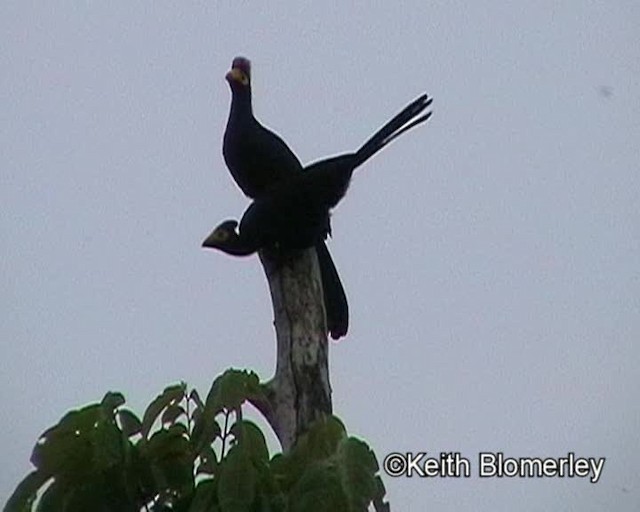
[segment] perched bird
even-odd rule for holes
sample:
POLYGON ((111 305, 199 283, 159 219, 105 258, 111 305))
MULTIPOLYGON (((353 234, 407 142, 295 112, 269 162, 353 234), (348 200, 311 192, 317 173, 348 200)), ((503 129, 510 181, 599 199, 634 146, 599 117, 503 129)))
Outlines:
POLYGON ((254 200, 244 213, 237 232, 238 223, 234 220, 223 221, 204 241, 202 246, 218 249, 232 255, 243 256, 251 254, 264 247, 275 246, 285 249, 302 249, 315 246, 324 240, 329 232, 329 212, 345 195, 354 170, 404 132, 429 119, 432 111, 422 114, 433 101, 425 94, 414 101, 387 123, 354 153, 348 153, 323 160, 310 165, 302 172, 276 186, 268 193, 254 200))
POLYGON ((303 249, 315 246, 321 271, 328 325, 331 336, 336 339, 346 334, 348 327, 348 305, 340 279, 324 242, 330 232, 329 211, 344 197, 354 170, 398 136, 429 118, 432 112, 421 115, 433 100, 424 94, 407 106, 367 141, 358 151, 326 159, 310 165, 302 172, 279 182, 258 198, 245 211, 237 231, 238 221, 228 220, 220 224, 203 242, 204 247, 214 248, 235 256, 247 256, 265 247, 278 247, 284 249, 303 249))
POLYGON ((296 175, 304 168, 294 153, 280 137, 266 128, 255 119, 252 109, 251 76, 251 65, 249 60, 243 57, 237 57, 233 60, 231 70, 225 75, 232 91, 232 98, 229 116, 223 139, 223 157, 234 179, 245 195, 253 199, 261 197, 275 185, 296 175))
MULTIPOLYGON (((232 63, 231 69, 226 75, 232 94, 231 107, 223 141, 223 156, 232 176, 245 195, 254 199, 262 197, 278 185, 302 172, 302 165, 294 153, 280 137, 266 128, 254 118, 252 107, 251 80, 251 65, 249 60, 243 57, 236 57, 232 63)), ((345 291, 328 249, 322 239, 315 244, 320 269, 328 328, 332 338, 337 339, 345 335, 348 329, 348 304, 345 291)))

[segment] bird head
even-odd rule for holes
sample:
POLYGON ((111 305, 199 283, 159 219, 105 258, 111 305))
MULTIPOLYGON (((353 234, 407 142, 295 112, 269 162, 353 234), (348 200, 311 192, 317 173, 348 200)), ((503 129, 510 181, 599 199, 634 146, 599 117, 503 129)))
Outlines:
POLYGON ((229 83, 232 88, 250 88, 251 64, 247 58, 239 56, 233 59, 231 70, 225 75, 225 78, 229 83))
POLYGON ((238 236, 235 228, 238 226, 238 222, 234 220, 226 220, 216 227, 207 238, 203 242, 201 246, 211 248, 224 249, 230 240, 237 239, 238 236))

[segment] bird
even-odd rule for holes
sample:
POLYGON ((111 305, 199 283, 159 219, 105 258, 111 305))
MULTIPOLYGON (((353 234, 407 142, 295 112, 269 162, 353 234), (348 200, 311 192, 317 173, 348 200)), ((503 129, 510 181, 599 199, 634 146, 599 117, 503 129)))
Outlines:
MULTIPOLYGON (((303 166, 295 154, 279 136, 262 125, 253 115, 251 84, 251 63, 249 59, 239 56, 233 59, 231 69, 225 76, 231 90, 232 98, 228 119, 223 139, 223 158, 235 182, 246 196, 253 199, 263 197, 280 184, 303 172, 303 166)), ((315 246, 320 270, 328 328, 333 339, 338 339, 346 335, 349 321, 348 300, 337 270, 324 240, 319 240, 315 246)))
POLYGON ((236 256, 247 256, 267 246, 277 246, 287 249, 303 249, 314 246, 320 240, 324 240, 330 229, 328 221, 331 209, 343 198, 348 188, 354 170, 403 133, 430 118, 432 111, 419 115, 432 104, 432 99, 425 94, 412 102, 380 129, 355 152, 332 157, 311 164, 300 173, 274 187, 270 192, 254 200, 246 210, 239 224, 236 220, 226 220, 214 229, 203 243, 204 247, 215 248, 236 256))
POLYGON ((253 115, 251 84, 251 63, 246 57, 235 57, 232 62, 231 70, 225 76, 231 89, 232 99, 227 123, 223 139, 223 157, 231 175, 245 195, 253 199, 259 198, 279 183, 302 172, 303 166, 295 154, 279 136, 262 125, 253 115))
POLYGON ((267 247, 275 247, 285 250, 299 250, 319 245, 330 232, 330 212, 346 194, 354 170, 402 134, 429 119, 432 112, 423 113, 433 102, 427 94, 423 94, 408 105, 381 128, 356 151, 324 159, 308 166, 301 172, 273 186, 270 191, 255 199, 245 211, 239 224, 235 219, 227 220, 218 225, 202 243, 203 247, 217 249, 234 256, 247 256, 267 247))

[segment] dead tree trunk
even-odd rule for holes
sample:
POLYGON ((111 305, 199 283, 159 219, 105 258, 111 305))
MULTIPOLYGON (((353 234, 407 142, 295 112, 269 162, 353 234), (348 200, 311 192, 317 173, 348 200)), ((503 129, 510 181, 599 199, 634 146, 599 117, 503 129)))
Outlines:
POLYGON ((277 344, 277 359, 275 375, 265 386, 267 403, 254 403, 271 425, 280 441, 283 451, 289 450, 299 435, 306 431, 313 421, 332 412, 331 391, 328 367, 328 346, 326 320, 320 271, 315 250, 309 249, 296 254, 288 255, 285 262, 273 252, 264 250, 259 253, 268 281, 273 305, 277 344))

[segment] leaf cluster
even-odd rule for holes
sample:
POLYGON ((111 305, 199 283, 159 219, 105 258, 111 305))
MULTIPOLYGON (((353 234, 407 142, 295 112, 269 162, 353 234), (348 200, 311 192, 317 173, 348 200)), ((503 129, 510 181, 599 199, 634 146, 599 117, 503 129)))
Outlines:
POLYGON ((214 381, 205 401, 184 383, 169 386, 150 403, 141 420, 125 404, 124 396, 116 392, 108 392, 102 401, 70 412, 40 436, 32 452, 31 461, 35 469, 20 482, 5 507, 5 512, 122 511, 233 512, 366 511, 371 503, 380 511, 389 507, 382 501, 384 490, 374 454, 364 442, 348 436, 342 423, 334 416, 317 421, 288 453, 270 457, 265 438, 259 427, 242 416, 242 405, 248 400, 264 400, 257 375, 252 372, 228 370, 214 381))

